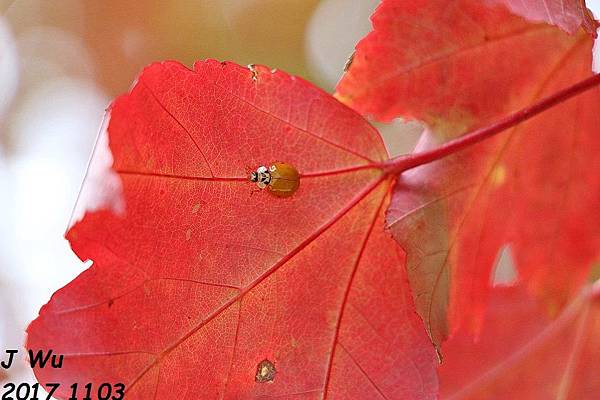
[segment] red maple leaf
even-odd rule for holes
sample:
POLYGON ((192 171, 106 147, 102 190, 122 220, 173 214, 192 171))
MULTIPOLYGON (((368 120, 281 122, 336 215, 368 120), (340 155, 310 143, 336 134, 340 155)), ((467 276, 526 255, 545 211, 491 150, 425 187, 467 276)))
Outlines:
MULTIPOLYGON (((339 88, 340 97, 362 111, 386 119, 400 115, 421 119, 430 126, 415 155, 389 160, 378 133, 357 114, 303 80, 261 67, 243 68, 230 63, 198 62, 192 71, 173 61, 147 67, 129 94, 117 99, 110 109, 109 140, 114 159, 113 168, 122 181, 123 214, 95 210, 70 229, 67 236, 80 259, 93 259, 93 266, 54 295, 28 330, 28 347, 66 355, 63 369, 35 368, 41 383, 62 382, 58 397, 70 397, 69 382, 125 383, 128 398, 352 398, 424 399, 436 397, 435 356, 416 311, 406 279, 410 278, 417 306, 436 345, 463 322, 469 322, 458 334, 479 329, 488 291, 491 265, 501 245, 512 243, 519 270, 529 290, 551 302, 555 310, 580 293, 592 259, 598 258, 600 181, 596 175, 599 138, 592 131, 600 122, 595 112, 599 90, 565 101, 600 82, 600 76, 590 77, 590 37, 582 32, 572 37, 549 25, 529 23, 500 7, 491 8, 473 0, 406 2, 387 0, 374 16, 375 31, 359 45, 354 62, 339 88), (279 198, 257 190, 247 173, 279 162, 289 163, 300 172, 300 188, 291 197, 279 198), (384 230, 384 212, 391 203, 387 222, 408 253, 408 274, 403 250, 384 230), (466 129, 479 128, 543 98, 547 98, 499 122, 460 138, 466 129), (515 128, 518 123, 552 106, 552 110, 515 128), (509 132, 475 145, 509 127, 509 132)), ((571 315, 568 308, 556 322, 571 315)), ((587 390, 585 383, 573 390, 587 390)))
MULTIPOLYGON (((408 254, 408 271, 418 310, 424 319, 435 344, 439 346, 449 333, 465 323, 474 331, 479 329, 490 282, 490 272, 500 248, 507 243, 511 244, 519 272, 532 292, 545 299, 555 315, 586 279, 591 263, 600 257, 600 208, 600 162, 596 156, 600 150, 600 137, 596 134, 600 116, 596 111, 600 100, 600 91, 594 90, 466 151, 405 173, 398 182, 387 219, 392 231, 408 254)), ((532 103, 591 74, 591 37, 582 32, 572 36, 546 24, 534 24, 511 14, 503 7, 489 7, 476 0, 410 2, 384 0, 373 18, 375 30, 359 43, 351 68, 338 87, 340 97, 363 112, 387 119, 397 116, 418 118, 431 128, 421 139, 416 151, 430 149, 473 128, 484 126, 500 116, 532 103)))
POLYGON ((28 330, 28 347, 65 354, 63 369, 35 368, 39 382, 63 382, 58 398, 69 397, 68 382, 124 382, 128 399, 171 398, 292 398, 430 399, 436 396, 435 355, 413 306, 404 269, 404 252, 382 228, 393 179, 374 166, 388 157, 377 132, 358 115, 306 81, 261 67, 246 69, 231 63, 198 62, 192 71, 175 62, 152 65, 144 71, 129 94, 117 99, 110 109, 109 139, 116 171, 122 180, 125 214, 120 216, 107 211, 92 212, 66 234, 79 258, 94 260, 93 266, 54 295, 28 330), (301 172, 300 187, 292 197, 283 199, 264 193, 251 193, 257 187, 247 179, 248 170, 277 161, 289 162, 301 172))
POLYGON ((550 319, 523 287, 499 287, 492 290, 489 309, 480 339, 474 343, 470 332, 460 331, 448 341, 445 361, 440 368, 440 398, 444 400, 507 399, 533 400, 542 399, 594 399, 600 390, 600 381, 598 377, 597 361, 600 356, 600 337, 597 333, 600 328, 600 287, 598 283, 594 286, 585 286, 574 300, 557 319, 550 319))

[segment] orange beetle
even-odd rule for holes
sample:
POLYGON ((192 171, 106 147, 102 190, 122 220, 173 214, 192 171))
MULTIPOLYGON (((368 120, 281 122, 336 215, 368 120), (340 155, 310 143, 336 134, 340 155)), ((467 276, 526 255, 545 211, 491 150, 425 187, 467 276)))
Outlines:
POLYGON ((268 167, 262 166, 259 167, 249 175, 249 179, 251 182, 255 182, 260 189, 266 189, 273 195, 279 197, 289 197, 295 193, 299 186, 299 173, 292 165, 282 162, 276 162, 268 167))

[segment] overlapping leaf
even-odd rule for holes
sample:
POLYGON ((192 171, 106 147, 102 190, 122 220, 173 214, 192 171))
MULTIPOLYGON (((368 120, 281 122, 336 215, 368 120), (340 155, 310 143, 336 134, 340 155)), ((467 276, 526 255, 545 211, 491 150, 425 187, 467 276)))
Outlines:
MULTIPOLYGON (((122 181, 125 215, 102 211, 90 213, 70 230, 67 236, 79 258, 94 260, 93 266, 56 294, 28 329, 28 346, 66 354, 63 369, 35 369, 39 382, 124 382, 127 388, 126 399, 211 399, 286 398, 302 399, 345 398, 429 399, 436 396, 435 357, 410 296, 401 248, 383 230, 384 212, 389 202, 391 183, 373 163, 388 157, 377 132, 362 118, 330 96, 299 79, 261 67, 251 69, 211 61, 197 63, 192 71, 172 61, 147 67, 132 90, 113 104, 108 131, 115 169, 122 181), (246 179, 249 169, 276 161, 285 161, 297 167, 301 174, 300 188, 291 198, 281 199, 260 192, 246 179), (257 369, 265 359, 276 371, 267 370, 268 382, 256 379, 257 369)), ((64 386, 59 398, 69 397, 64 386)))
MULTIPOLYGON (((419 312, 423 317, 435 343, 439 345, 451 331, 463 324, 476 331, 485 305, 492 267, 499 249, 508 243, 512 245, 519 272, 531 291, 545 299, 551 312, 556 313, 584 281, 591 263, 600 257, 600 189, 599 160, 600 92, 595 90, 559 106, 495 138, 454 156, 408 172, 398 182, 387 219, 395 236, 407 251, 409 276, 419 312)), ((429 149, 472 128, 484 126, 503 115, 523 107, 591 75, 591 38, 584 31, 572 36, 550 25, 529 22, 511 14, 503 7, 488 7, 478 1, 469 0, 409 2, 386 0, 373 17, 374 31, 359 43, 353 64, 339 86, 340 97, 364 113, 387 119, 397 116, 417 118, 427 123, 431 129, 421 138, 417 150, 429 149)))
POLYGON ((577 400, 595 398, 600 390, 600 381, 598 377, 597 361, 600 357, 600 288, 597 283, 594 287, 585 287, 557 319, 549 319, 545 310, 531 298, 523 287, 495 288, 491 294, 489 311, 480 340, 474 342, 469 332, 459 331, 447 344, 446 360, 440 369, 441 400, 490 399, 520 399, 524 400, 551 399, 577 400))
POLYGON ((508 12, 504 6, 486 6, 482 1, 468 0, 422 0, 407 2, 399 0, 384 0, 372 16, 373 30, 357 44, 352 63, 337 88, 337 96, 361 113, 374 116, 377 120, 390 120, 399 116, 424 121, 439 134, 456 135, 473 126, 484 126, 531 100, 527 95, 537 87, 538 81, 569 52, 577 42, 589 40, 585 35, 569 36, 549 25, 531 23, 508 12))

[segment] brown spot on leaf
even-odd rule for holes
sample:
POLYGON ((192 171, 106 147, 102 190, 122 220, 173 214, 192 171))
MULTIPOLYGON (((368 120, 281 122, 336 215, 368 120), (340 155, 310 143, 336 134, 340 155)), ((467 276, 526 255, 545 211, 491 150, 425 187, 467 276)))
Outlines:
POLYGON ((345 64, 344 69, 343 71, 346 72, 349 70, 354 60, 355 54, 355 52, 353 52, 347 60, 345 64))
POLYGON ((255 379, 257 383, 272 382, 274 379, 276 374, 276 370, 275 366, 272 362, 267 359, 265 359, 258 364, 255 379))
POLYGON ((256 69, 254 64, 250 64, 246 67, 252 72, 252 80, 255 82, 259 81, 258 80, 258 72, 256 69))

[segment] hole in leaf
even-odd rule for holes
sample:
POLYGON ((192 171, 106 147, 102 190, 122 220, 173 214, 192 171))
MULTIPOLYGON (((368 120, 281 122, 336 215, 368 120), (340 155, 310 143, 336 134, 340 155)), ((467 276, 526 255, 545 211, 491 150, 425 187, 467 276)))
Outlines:
POLYGON ((515 267, 515 264, 510 245, 506 245, 501 248, 498 254, 494 269, 492 273, 491 280, 492 286, 513 285, 518 279, 518 273, 515 267))
POLYGON ((275 366, 272 362, 267 359, 265 359, 258 364, 257 369, 255 380, 259 383, 270 382, 274 380, 276 374, 276 370, 275 366))

